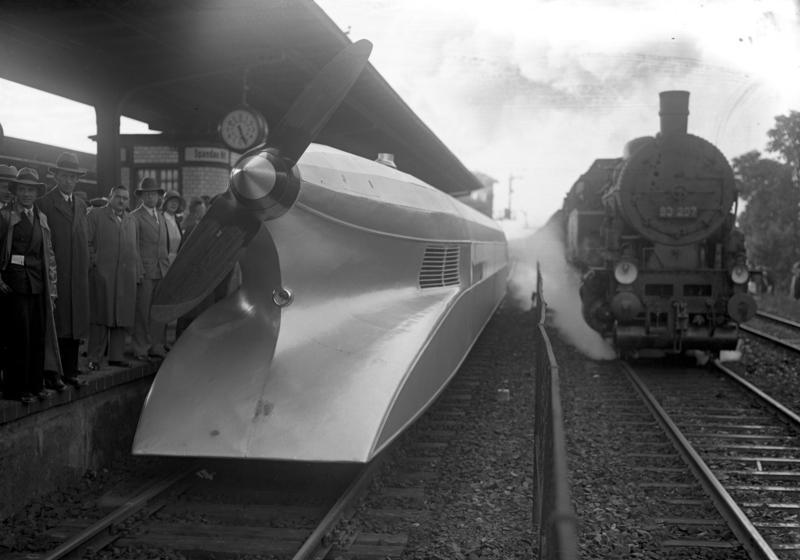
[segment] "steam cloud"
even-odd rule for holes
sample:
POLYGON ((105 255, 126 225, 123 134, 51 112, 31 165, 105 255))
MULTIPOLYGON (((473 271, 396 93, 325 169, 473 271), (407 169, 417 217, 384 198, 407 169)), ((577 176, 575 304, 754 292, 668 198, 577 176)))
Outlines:
POLYGON ((608 360, 617 358, 615 352, 601 336, 587 325, 582 316, 579 294, 580 274, 565 260, 563 235, 558 220, 551 219, 547 224, 532 234, 514 238, 509 234, 509 253, 514 266, 509 285, 510 294, 516 303, 523 309, 529 309, 531 305, 531 294, 536 288, 536 263, 539 262, 543 278, 543 298, 553 313, 553 325, 562 337, 588 357, 601 360, 608 360))
POLYGON ((575 4, 540 0, 497 0, 488 11, 485 3, 468 0, 426 0, 337 2, 320 0, 320 4, 344 29, 352 26, 351 37, 374 40, 371 62, 419 116, 468 168, 483 171, 499 181, 495 201, 500 208, 508 207, 506 184, 513 175, 512 211, 537 225, 559 207, 564 192, 596 157, 618 157, 629 139, 658 132, 658 91, 684 88, 691 92, 689 131, 714 143, 730 158, 753 149, 762 149, 771 120, 797 99, 800 83, 797 77, 798 15, 790 0, 758 4, 748 0, 712 0, 700 3, 621 2, 613 0, 575 4))

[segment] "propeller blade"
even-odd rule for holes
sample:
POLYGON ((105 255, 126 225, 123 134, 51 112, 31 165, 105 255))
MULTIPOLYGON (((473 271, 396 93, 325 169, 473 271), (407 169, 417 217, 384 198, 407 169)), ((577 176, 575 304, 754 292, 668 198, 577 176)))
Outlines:
POLYGON ((366 65, 373 45, 367 40, 360 40, 341 51, 319 72, 295 101, 283 118, 267 138, 267 148, 276 148, 281 156, 296 163, 307 147, 316 137, 332 115, 342 102, 366 65))
POLYGON ((318 73, 292 105, 268 138, 266 148, 276 151, 275 160, 268 153, 252 154, 233 170, 231 188, 217 199, 182 247, 164 279, 160 282, 153 299, 150 315, 158 321, 171 322, 198 305, 225 277, 259 229, 263 220, 280 216, 296 201, 300 185, 299 176, 292 171, 293 166, 342 102, 366 65, 372 46, 367 40, 361 40, 343 49, 318 73))
POLYGON ((248 244, 262 226, 262 220, 252 212, 239 206, 229 191, 214 201, 211 207, 186 240, 166 275, 159 284, 154 295, 151 310, 152 318, 162 322, 171 322, 191 310, 210 294, 225 277, 235 264, 248 244))

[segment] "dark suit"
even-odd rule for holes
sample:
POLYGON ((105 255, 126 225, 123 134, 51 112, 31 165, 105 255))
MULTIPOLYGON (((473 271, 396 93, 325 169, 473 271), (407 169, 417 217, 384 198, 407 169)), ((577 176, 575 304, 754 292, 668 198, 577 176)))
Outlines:
POLYGON ((169 262, 167 248, 167 229, 163 216, 159 214, 158 221, 151 215, 150 210, 146 206, 142 205, 132 212, 132 216, 136 219, 139 248, 139 255, 142 264, 143 276, 137 290, 136 314, 134 327, 133 340, 135 355, 143 355, 152 351, 163 352, 163 345, 165 341, 166 325, 152 320, 150 314, 150 308, 153 294, 169 267, 169 262))
POLYGON ((7 396, 18 396, 24 393, 36 394, 43 389, 43 373, 45 368, 60 373, 61 367, 59 363, 51 298, 56 280, 54 256, 46 217, 34 210, 33 221, 17 211, 2 210, 0 214, 0 268, 3 280, 11 290, 12 294, 2 295, 4 312, 14 319, 14 325, 6 329, 7 342, 6 371, 4 390, 7 396))
POLYGON ((78 369, 78 351, 81 339, 88 337, 89 325, 89 266, 88 227, 86 219, 86 203, 79 197, 73 195, 71 203, 67 202, 56 186, 35 203, 46 216, 52 230, 53 244, 58 272, 58 288, 59 298, 55 311, 55 316, 63 367, 66 375, 71 377, 78 369))

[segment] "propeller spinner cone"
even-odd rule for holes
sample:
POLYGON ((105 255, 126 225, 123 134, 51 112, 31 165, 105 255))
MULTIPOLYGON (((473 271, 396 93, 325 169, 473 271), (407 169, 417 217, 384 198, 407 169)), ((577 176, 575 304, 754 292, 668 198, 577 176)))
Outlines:
POLYGON ((295 166, 290 166, 273 152, 267 150, 243 156, 239 161, 231 174, 230 189, 239 204, 246 208, 257 212, 262 220, 274 219, 284 214, 294 203, 298 197, 301 183, 299 174, 295 166))

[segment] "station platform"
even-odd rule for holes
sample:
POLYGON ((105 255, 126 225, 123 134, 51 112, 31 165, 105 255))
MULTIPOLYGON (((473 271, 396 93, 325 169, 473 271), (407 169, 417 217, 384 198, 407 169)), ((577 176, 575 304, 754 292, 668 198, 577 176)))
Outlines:
POLYGON ((87 384, 79 388, 69 386, 64 392, 55 394, 52 399, 27 405, 17 401, 0 400, 0 520, 8 517, 34 498, 76 481, 89 470, 98 470, 123 454, 129 453, 141 408, 160 362, 132 361, 129 368, 109 367, 82 375, 87 384))

